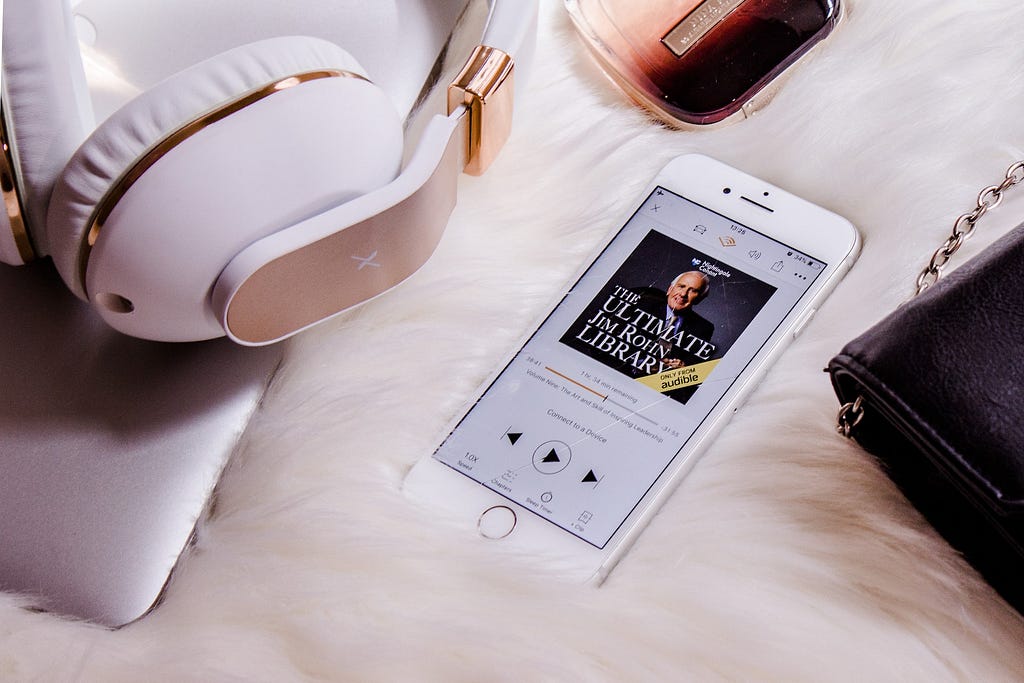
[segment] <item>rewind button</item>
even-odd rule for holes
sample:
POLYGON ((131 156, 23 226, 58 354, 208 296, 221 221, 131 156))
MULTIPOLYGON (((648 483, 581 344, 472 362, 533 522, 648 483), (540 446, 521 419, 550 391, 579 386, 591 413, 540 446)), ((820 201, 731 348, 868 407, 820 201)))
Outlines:
POLYGON ((509 427, 506 431, 501 438, 503 439, 507 439, 510 444, 514 446, 523 435, 522 432, 513 431, 513 427, 509 427))

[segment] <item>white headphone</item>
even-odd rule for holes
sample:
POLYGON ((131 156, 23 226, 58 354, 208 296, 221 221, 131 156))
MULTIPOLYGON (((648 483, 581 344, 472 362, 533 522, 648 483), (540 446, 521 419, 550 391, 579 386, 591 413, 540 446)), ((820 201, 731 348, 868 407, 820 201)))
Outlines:
POLYGON ((433 252, 454 205, 458 172, 482 173, 503 144, 511 124, 513 58, 528 58, 536 25, 537 0, 492 0, 484 36, 448 92, 448 114, 433 115, 403 169, 403 123, 390 101, 349 53, 328 41, 307 37, 273 38, 235 48, 173 75, 127 103, 89 134, 91 109, 67 0, 7 0, 3 16, 0 185, 6 210, 0 213, 0 261, 14 265, 48 254, 73 293, 90 302, 110 326, 135 337, 166 341, 192 341, 227 335, 241 344, 258 345, 278 341, 386 291, 416 271, 433 252))

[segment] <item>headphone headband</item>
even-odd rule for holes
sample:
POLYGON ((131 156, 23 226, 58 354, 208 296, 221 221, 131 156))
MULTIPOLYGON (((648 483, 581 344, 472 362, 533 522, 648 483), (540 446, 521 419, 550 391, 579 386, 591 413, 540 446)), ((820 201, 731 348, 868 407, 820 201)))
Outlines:
MULTIPOLYGON (((4 217, 12 230, 17 231, 15 214, 19 212, 26 235, 20 248, 11 253, 11 235, 0 236, 0 261, 20 263, 31 259, 39 245, 28 241, 27 234, 35 234, 36 227, 44 224, 54 179, 59 176, 65 164, 93 127, 93 117, 69 2, 64 0, 8 0, 0 5, 3 40, 1 47, 3 83, 0 105, 5 121, 6 158, 12 177, 12 189, 4 195, 7 210, 4 217), (17 110, 9 106, 11 97, 20 104, 17 110), (18 199, 18 210, 13 207, 14 199, 18 199)), ((10 232, 0 219, 0 232, 10 232)))
POLYGON ((9 229, 4 229, 0 220, 0 261, 12 263, 26 263, 34 259, 36 255, 28 235, 25 224, 25 217, 22 212, 24 191, 21 185, 19 170, 20 166, 13 138, 10 134, 5 104, 7 100, 6 81, 3 66, 3 0, 0 0, 0 193, 4 207, 4 213, 9 229))
POLYGON ((537 0, 492 0, 485 36, 449 89, 449 116, 436 116, 428 123, 415 155, 397 178, 384 187, 261 239, 239 253, 224 269, 213 290, 213 306, 229 337, 248 346, 279 341, 394 287, 417 271, 434 251, 455 204, 458 172, 482 173, 504 143, 510 129, 515 62, 530 59, 537 18, 537 0), (304 277, 317 272, 318 278, 304 277))

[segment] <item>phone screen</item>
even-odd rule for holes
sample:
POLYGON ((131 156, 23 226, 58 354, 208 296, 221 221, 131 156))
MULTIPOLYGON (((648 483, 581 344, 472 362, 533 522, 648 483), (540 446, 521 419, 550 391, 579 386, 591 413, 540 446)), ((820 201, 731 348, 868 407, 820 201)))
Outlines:
POLYGON ((658 186, 434 453, 437 460, 590 544, 602 549, 662 474, 687 452, 688 442, 827 264, 668 190, 658 186))

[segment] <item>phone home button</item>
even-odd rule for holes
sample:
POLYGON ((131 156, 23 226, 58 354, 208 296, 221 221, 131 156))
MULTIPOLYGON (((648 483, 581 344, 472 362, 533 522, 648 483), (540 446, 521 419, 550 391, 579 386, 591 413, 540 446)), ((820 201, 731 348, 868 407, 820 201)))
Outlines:
POLYGON ((506 537, 514 530, 517 520, 515 512, 507 506, 501 505, 491 507, 483 512, 478 521, 478 529, 481 535, 490 539, 500 539, 506 537))

